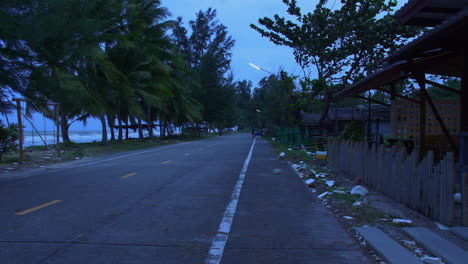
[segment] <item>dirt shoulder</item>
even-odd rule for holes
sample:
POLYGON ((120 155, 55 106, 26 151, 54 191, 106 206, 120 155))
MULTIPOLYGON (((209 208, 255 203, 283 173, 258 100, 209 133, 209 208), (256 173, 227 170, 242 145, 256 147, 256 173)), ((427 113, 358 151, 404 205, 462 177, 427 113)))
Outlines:
POLYGON ((359 179, 354 179, 327 166, 326 160, 317 159, 313 153, 304 151, 300 149, 293 149, 287 146, 274 141, 270 140, 279 158, 287 160, 298 175, 309 187, 312 195, 316 195, 329 210, 337 218, 340 223, 356 240, 371 255, 375 258, 376 263, 385 263, 366 243, 363 238, 359 236, 354 227, 373 226, 377 227, 419 257, 426 255, 431 256, 431 254, 416 243, 402 231, 402 226, 413 226, 426 227, 452 242, 467 250, 466 244, 461 240, 450 232, 442 229, 435 223, 428 218, 414 211, 384 195, 370 189, 360 183, 359 179), (368 193, 363 196, 355 195, 351 194, 351 190, 358 185, 360 185, 367 189, 368 193), (394 224, 393 219, 401 219, 410 220, 412 224, 394 224))
POLYGON ((200 138, 186 137, 176 137, 162 140, 157 138, 144 140, 134 139, 124 140, 123 142, 111 141, 104 145, 98 142, 88 143, 73 143, 60 145, 60 155, 55 145, 43 146, 35 146, 26 148, 23 161, 20 160, 19 152, 11 153, 4 155, 3 160, 0 164, 0 173, 18 172, 36 168, 43 168, 49 165, 99 156, 109 154, 113 154, 121 152, 155 147, 202 139, 217 136, 215 135, 208 135, 200 138))

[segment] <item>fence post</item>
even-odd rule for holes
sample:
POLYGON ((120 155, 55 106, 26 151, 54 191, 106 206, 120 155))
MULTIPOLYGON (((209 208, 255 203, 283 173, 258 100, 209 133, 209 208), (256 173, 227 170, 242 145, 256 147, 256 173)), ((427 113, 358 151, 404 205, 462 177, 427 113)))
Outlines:
POLYGON ((463 224, 464 226, 468 226, 468 173, 464 173, 462 176, 462 201, 463 219, 463 224))

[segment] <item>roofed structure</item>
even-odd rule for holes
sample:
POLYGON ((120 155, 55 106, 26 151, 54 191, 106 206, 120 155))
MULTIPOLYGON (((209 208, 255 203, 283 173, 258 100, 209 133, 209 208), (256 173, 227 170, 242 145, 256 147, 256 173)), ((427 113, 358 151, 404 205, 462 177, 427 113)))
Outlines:
POLYGON ((460 125, 460 160, 462 164, 468 165, 468 53, 466 49, 468 45, 468 0, 411 0, 395 14, 404 25, 435 27, 389 56, 382 70, 370 75, 341 92, 339 96, 357 95, 369 90, 377 90, 385 92, 392 96, 392 100, 398 98, 406 100, 419 105, 419 123, 421 127, 419 132, 420 154, 424 154, 426 123, 426 108, 434 114, 444 134, 455 152, 458 152, 458 148, 432 99, 427 93, 426 84, 460 94, 461 99, 459 115, 460 125), (395 83, 409 78, 414 79, 419 85, 419 98, 409 98, 395 92, 393 88, 395 83), (456 90, 426 79, 425 74, 457 77, 461 78, 461 91, 456 90))
POLYGON ((400 18, 402 24, 412 26, 419 26, 430 27, 438 25, 444 21, 448 18, 454 15, 460 11, 468 4, 468 0, 409 0, 402 8, 395 13, 396 16, 400 18))

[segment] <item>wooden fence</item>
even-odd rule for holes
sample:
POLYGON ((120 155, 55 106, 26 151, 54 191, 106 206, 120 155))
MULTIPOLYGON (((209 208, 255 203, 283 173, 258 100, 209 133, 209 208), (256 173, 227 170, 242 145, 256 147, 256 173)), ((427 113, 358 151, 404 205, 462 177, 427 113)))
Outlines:
POLYGON ((416 151, 409 155, 395 148, 387 149, 382 145, 374 144, 370 149, 368 144, 364 142, 351 142, 334 139, 329 141, 327 157, 329 166, 354 177, 360 177, 365 185, 376 190, 438 222, 447 225, 451 225, 453 219, 455 174, 453 153, 448 153, 439 163, 434 163, 434 153, 430 150, 424 159, 419 162, 416 151))

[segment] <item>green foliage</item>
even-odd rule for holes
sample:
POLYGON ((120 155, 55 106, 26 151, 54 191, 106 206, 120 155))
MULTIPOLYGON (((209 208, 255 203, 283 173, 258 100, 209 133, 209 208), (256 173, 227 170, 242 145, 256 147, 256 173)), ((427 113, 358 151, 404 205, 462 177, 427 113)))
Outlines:
POLYGON ((8 126, 6 126, 2 124, 0 124, 0 162, 1 160, 3 155, 9 152, 14 151, 18 149, 18 145, 16 142, 19 138, 18 126, 16 124, 12 124, 8 126))
POLYGON ((301 82, 302 92, 301 98, 307 98, 299 105, 308 111, 318 106, 322 111, 322 122, 326 117, 330 105, 335 98, 335 94, 351 84, 382 67, 382 61, 388 53, 395 50, 420 33, 420 29, 400 25, 396 18, 391 13, 396 1, 380 0, 373 1, 363 0, 356 0, 342 1, 341 7, 335 10, 328 9, 325 1, 320 1, 313 12, 303 13, 295 0, 283 0, 287 8, 287 12, 291 16, 292 20, 276 15, 272 18, 266 17, 259 19, 258 25, 252 24, 252 28, 275 44, 290 47, 293 51, 296 60, 305 72, 301 82), (310 102, 314 105, 308 106, 306 102, 310 102))
POLYGON ((229 74, 231 59, 231 50, 234 45, 234 40, 228 35, 227 28, 216 19, 217 14, 215 10, 210 8, 205 11, 199 11, 196 15, 196 19, 188 22, 191 33, 183 25, 182 18, 178 18, 176 25, 173 31, 173 39, 176 45, 178 53, 188 62, 188 66, 192 69, 196 84, 192 86, 194 88, 192 92, 196 100, 201 103, 203 110, 202 119, 210 125, 220 130, 229 127, 233 127, 237 122, 238 113, 236 110, 236 84, 233 80, 233 76, 229 74))
POLYGON ((262 79, 259 83, 259 87, 255 88, 254 90, 252 99, 255 110, 255 122, 256 127, 271 129, 277 126, 296 126, 300 121, 300 114, 297 107, 298 97, 295 91, 296 87, 294 83, 294 78, 286 75, 288 74, 282 71, 276 75, 271 75, 262 79))
POLYGON ((353 121, 348 124, 345 127, 341 133, 340 132, 339 138, 341 139, 353 141, 364 141, 365 137, 365 132, 364 128, 361 123, 355 122, 357 121, 353 121))

